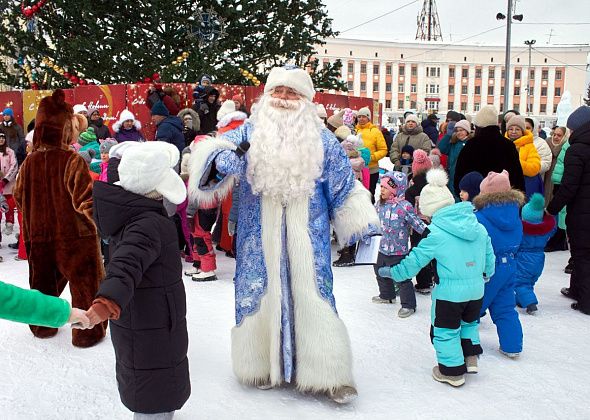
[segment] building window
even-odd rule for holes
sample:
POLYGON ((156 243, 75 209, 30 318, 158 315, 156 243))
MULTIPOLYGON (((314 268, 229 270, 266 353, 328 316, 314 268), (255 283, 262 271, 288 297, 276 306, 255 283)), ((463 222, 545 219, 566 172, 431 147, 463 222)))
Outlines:
POLYGON ((480 111, 480 103, 475 103, 474 106, 474 111, 476 112, 480 111))
POLYGON ((519 96, 520 94, 520 88, 519 86, 515 86, 514 89, 514 94, 515 96, 519 96))
POLYGON ((502 69, 501 76, 502 79, 505 79, 506 74, 505 69, 502 69))
POLYGON ((398 86, 398 91, 399 93, 403 93, 404 91, 404 85, 403 83, 399 83, 398 86))
POLYGON ((392 66, 391 64, 387 64, 386 67, 386 75, 391 75, 392 73, 392 66))
POLYGON ((401 65, 399 67, 398 73, 399 71, 399 76, 404 76, 405 74, 405 66, 401 65))
POLYGON ((416 109, 416 101, 411 101, 410 104, 410 108, 412 109, 416 109))
POLYGON ((547 87, 542 87, 541 90, 541 96, 545 97, 546 95, 547 97, 547 87))
POLYGON ((468 87, 466 85, 462 85, 461 89, 461 93, 462 95, 466 95, 468 92, 468 87))
POLYGON ((455 76, 455 67, 450 67, 449 70, 449 78, 454 78, 455 76))
POLYGON ((426 71, 427 76, 432 77, 440 77, 440 67, 428 67, 427 66, 426 71))
POLYGON ((354 63, 348 63, 348 73, 350 74, 354 73, 354 63))
POLYGON ((546 110, 547 106, 546 104, 540 104, 540 113, 542 114, 546 114, 547 108, 546 110))
POLYGON ((533 96, 534 94, 534 86, 530 86, 529 91, 529 95, 533 96))
POLYGON ((354 87, 354 82, 352 81, 348 81, 347 84, 347 88, 349 91, 353 91, 354 87))
POLYGON ((488 78, 490 79, 494 79, 495 77, 495 69, 493 68, 489 68, 488 71, 488 78))
POLYGON ((438 110, 438 102, 436 101, 426 101, 426 106, 429 111, 437 112, 438 110))
POLYGON ((530 73, 529 78, 530 80, 534 80, 535 78, 535 70, 533 69, 529 71, 531 72, 530 73))
POLYGON ((366 74, 366 70, 367 68, 366 64, 362 63, 364 64, 361 64, 361 74, 366 74))
POLYGON ((350 57, 351 56, 353 56, 353 52, 351 49, 349 52, 350 57))
POLYGON ((493 63, 494 62, 494 58, 492 56, 490 61, 493 63))
POLYGON ((386 92, 391 92, 392 88, 392 84, 390 83, 386 83, 386 92))
POLYGON ((480 95, 481 93, 481 86, 475 86, 475 95, 480 95))
POLYGON ((498 112, 503 113, 504 111, 504 105, 502 101, 500 104, 500 111, 498 112))
POLYGON ((554 115, 557 111, 557 108, 558 104, 554 104, 553 107, 553 113, 554 115))
POLYGON ((462 112, 466 112, 467 110, 467 102, 461 102, 461 110, 462 112))
POLYGON ((426 88, 426 92, 430 94, 438 94, 439 92, 439 85, 437 84, 432 84, 428 85, 427 83, 426 88))
POLYGON ((454 107, 454 103, 452 102, 448 102, 447 107, 448 110, 452 110, 454 107))
POLYGON ((559 97, 560 95, 561 97, 561 87, 556 87, 555 90, 555 96, 559 97))
POLYGON ((385 102, 385 106, 387 109, 391 109, 391 100, 386 100, 385 102))
POLYGON ((454 85, 450 85, 448 88, 448 91, 449 95, 453 95, 455 92, 455 88, 454 90, 455 86, 454 85))
POLYGON ((488 94, 489 96, 493 96, 494 94, 494 86, 488 86, 488 94))
POLYGON ((417 88, 416 84, 411 84, 411 93, 415 93, 417 92, 417 88))
POLYGON ((548 70, 542 70, 542 80, 548 80, 548 70))
POLYGON ((373 65, 373 74, 375 75, 379 75, 379 66, 377 65, 373 65))
POLYGON ((398 109, 404 109, 404 100, 398 100, 398 109))
POLYGON ((416 77, 417 75, 417 66, 411 66, 411 75, 412 77, 416 77))
POLYGON ((475 78, 477 79, 481 79, 482 75, 482 69, 480 68, 476 68, 475 73, 475 78))
POLYGON ((513 109, 518 112, 520 112, 520 105, 516 103, 514 104, 513 105, 513 109))
POLYGON ((468 76, 468 68, 463 68, 462 71, 462 76, 463 78, 467 78, 468 76))
POLYGON ((377 58, 378 57, 378 53, 376 51, 375 53, 375 57, 377 58))
POLYGON ((562 71, 560 70, 556 70, 555 75, 555 79, 558 80, 562 80, 562 71))
POLYGON ((362 81, 361 80, 360 89, 362 91, 366 91, 366 82, 362 81))
POLYGON ((515 80, 520 80, 521 78, 521 70, 515 70, 515 80))
POLYGON ((379 92, 379 84, 378 82, 374 82, 373 85, 373 92, 379 92))

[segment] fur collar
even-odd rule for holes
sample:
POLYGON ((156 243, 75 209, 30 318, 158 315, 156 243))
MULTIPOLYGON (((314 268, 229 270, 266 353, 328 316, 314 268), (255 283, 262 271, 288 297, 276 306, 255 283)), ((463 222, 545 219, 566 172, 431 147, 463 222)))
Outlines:
POLYGON ((479 194, 474 198, 472 203, 477 210, 480 210, 485 207, 493 205, 501 205, 511 203, 517 203, 521 208, 525 201, 525 197, 523 193, 517 190, 513 189, 509 191, 493 193, 479 194))
POLYGON ((222 118, 217 124, 217 128, 221 128, 226 126, 232 122, 233 121, 243 121, 247 119, 249 117, 243 112, 239 111, 235 111, 229 113, 222 118))
POLYGON ((523 229, 524 234, 533 235, 543 235, 547 234, 553 230, 555 226, 556 222, 554 217, 544 213, 543 221, 538 224, 533 224, 524 220, 522 221, 523 229))

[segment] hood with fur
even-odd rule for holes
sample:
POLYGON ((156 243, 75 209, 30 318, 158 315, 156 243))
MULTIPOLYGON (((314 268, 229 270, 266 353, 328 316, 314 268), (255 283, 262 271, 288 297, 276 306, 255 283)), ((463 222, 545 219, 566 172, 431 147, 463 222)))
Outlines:
POLYGON ((141 130, 142 126, 140 121, 136 119, 133 113, 126 109, 121 112, 121 113, 117 122, 114 123, 112 127, 113 131, 118 133, 120 130, 122 126, 123 122, 127 121, 128 120, 132 120, 134 126, 137 131, 141 130))
POLYGON ((190 115, 192 117, 193 123, 192 129, 198 132, 200 129, 200 120, 199 116, 197 112, 190 108, 185 108, 180 111, 177 115, 183 122, 186 115, 190 115))

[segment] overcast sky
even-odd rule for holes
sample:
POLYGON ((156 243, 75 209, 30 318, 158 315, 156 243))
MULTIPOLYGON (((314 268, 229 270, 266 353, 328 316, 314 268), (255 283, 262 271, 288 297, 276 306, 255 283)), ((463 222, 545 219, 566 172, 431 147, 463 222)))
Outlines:
MULTIPOLYGON (((590 44, 590 0, 517 0, 515 14, 524 14, 523 24, 513 24, 512 41, 513 45, 522 45, 526 39, 535 39, 538 46, 565 44, 590 44), (576 23, 586 23, 586 25, 572 25, 576 23)), ((417 27, 416 20, 422 8, 423 0, 418 0, 412 4, 375 21, 346 32, 346 30, 411 2, 413 0, 323 0, 328 9, 328 16, 333 19, 333 29, 342 32, 340 38, 349 38, 403 41, 414 41, 417 27)), ((504 46, 506 33, 505 21, 498 21, 495 16, 499 11, 506 15, 508 0, 436 0, 444 43, 478 43, 504 46), (499 26, 500 28, 461 42, 464 39, 499 26)))

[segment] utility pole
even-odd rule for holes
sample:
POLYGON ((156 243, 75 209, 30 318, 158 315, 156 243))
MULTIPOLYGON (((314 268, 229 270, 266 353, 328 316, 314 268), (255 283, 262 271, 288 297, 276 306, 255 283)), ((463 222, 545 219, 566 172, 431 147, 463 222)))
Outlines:
POLYGON ((528 40, 523 43, 528 46, 529 52, 528 71, 527 84, 526 107, 527 115, 531 115, 532 101, 530 97, 531 83, 530 77, 531 73, 531 67, 532 47, 536 42, 536 40, 532 39, 534 40, 528 40))
POLYGON ((506 43, 505 60, 505 77, 504 98, 503 107, 505 113, 508 109, 509 105, 509 98, 510 90, 509 92, 510 70, 510 59, 511 39, 511 35, 512 13, 513 0, 508 0, 508 8, 506 17, 507 21, 506 43))

